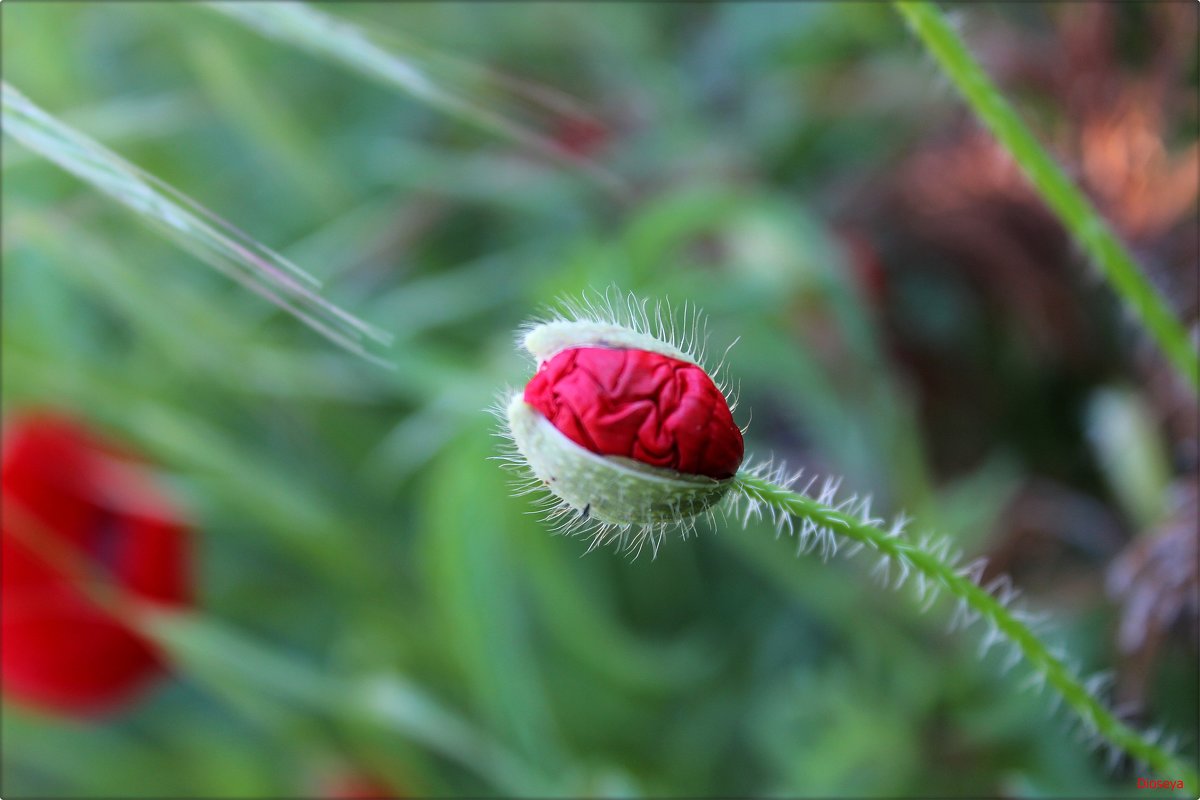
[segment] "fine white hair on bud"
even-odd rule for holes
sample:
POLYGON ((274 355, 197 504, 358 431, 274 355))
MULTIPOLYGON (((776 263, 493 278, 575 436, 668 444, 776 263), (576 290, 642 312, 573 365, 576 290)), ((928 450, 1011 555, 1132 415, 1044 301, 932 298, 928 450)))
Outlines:
POLYGON ((525 331, 522 342, 525 349, 540 365, 565 349, 586 346, 596 346, 617 349, 635 349, 653 352, 691 363, 696 363, 693 356, 649 334, 616 324, 586 320, 573 321, 565 320, 552 320, 530 327, 525 331))
POLYGON ((600 456, 571 441, 515 393, 507 409, 508 424, 517 448, 526 459, 537 478, 545 483, 548 489, 583 516, 612 525, 659 525, 694 516, 712 506, 729 490, 731 481, 688 475, 619 456, 600 456))
POLYGON ((518 329, 517 346, 529 354, 539 366, 562 350, 590 343, 651 351, 697 365, 705 371, 729 401, 730 408, 735 411, 738 404, 737 391, 724 380, 725 358, 736 342, 729 343, 718 363, 712 365, 708 357, 707 315, 689 300, 675 306, 668 298, 654 302, 620 290, 614 286, 604 291, 591 291, 578 298, 562 297, 543 314, 530 320, 518 329))

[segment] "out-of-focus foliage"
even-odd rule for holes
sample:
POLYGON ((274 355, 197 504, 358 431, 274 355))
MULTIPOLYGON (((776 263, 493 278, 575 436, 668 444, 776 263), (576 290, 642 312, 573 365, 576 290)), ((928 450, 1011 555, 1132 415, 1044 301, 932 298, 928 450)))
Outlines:
MULTIPOLYGON (((406 45, 428 47, 507 77, 470 87, 481 108, 506 108, 492 93, 562 91, 587 113, 547 110, 538 132, 619 177, 624 189, 285 42, 266 39, 199 4, 4 4, 3 77, 39 105, 200 202, 324 281, 326 297, 396 337, 385 369, 340 350, 144 227, 127 210, 4 140, 3 408, 52 405, 84 418, 147 455, 195 518, 200 568, 197 613, 157 631, 177 662, 176 678, 117 718, 66 723, 8 703, 3 710, 3 788, 6 796, 313 796, 345 773, 368 775, 410 795, 1133 795, 1128 764, 1107 771, 1046 706, 933 616, 869 580, 859 563, 800 558, 768 528, 728 526, 636 561, 549 534, 495 463, 489 403, 529 371, 512 346, 512 329, 555 297, 614 284, 642 295, 692 301, 710 312, 713 345, 739 340, 728 357, 751 450, 829 473, 1012 573, 1089 670, 1113 669, 1128 714, 1197 739, 1196 573, 1153 593, 1174 552, 1195 554, 1196 406, 987 137, 976 128, 885 4, 342 4, 322 9, 406 45), (1168 609, 1139 617, 1131 601, 1168 609)), ((1197 317, 1196 184, 1196 53, 1194 7, 1070 4, 963 9, 964 35, 1037 132, 1080 178, 1192 325, 1197 317), (1169 177, 1169 193, 1141 185, 1149 172, 1169 177)))

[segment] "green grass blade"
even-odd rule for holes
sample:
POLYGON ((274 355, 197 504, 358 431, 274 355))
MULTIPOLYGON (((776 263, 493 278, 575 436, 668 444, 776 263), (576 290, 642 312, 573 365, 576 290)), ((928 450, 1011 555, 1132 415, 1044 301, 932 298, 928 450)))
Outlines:
POLYGON ((997 89, 937 7, 926 1, 896 2, 895 7, 975 113, 1023 170, 1043 199, 1097 265, 1099 269, 1158 344, 1170 362, 1194 389, 1200 390, 1200 356, 1180 321, 1173 315, 1165 299, 1146 278, 1127 249, 1085 195, 1068 178, 997 89))
POLYGON ((397 674, 357 678, 327 672, 295 655, 264 644, 219 621, 196 614, 159 614, 145 618, 144 628, 171 656, 173 662, 192 678, 223 696, 235 687, 245 690, 256 703, 269 702, 281 709, 303 709, 324 718, 350 726, 366 722, 380 730, 398 734, 473 771, 502 792, 509 793, 529 784, 530 768, 502 746, 442 704, 421 687, 397 674))
POLYGON ((582 116, 564 95, 487 71, 459 60, 402 42, 394 35, 385 47, 379 36, 351 22, 319 11, 307 4, 292 2, 207 2, 206 6, 265 36, 337 62, 365 76, 398 89, 449 114, 579 168, 610 190, 623 189, 622 181, 590 160, 578 157, 528 123, 514 119, 515 110, 498 111, 469 82, 482 82, 544 114, 582 116))
POLYGON ((430 588, 436 602, 439 634, 453 654, 455 666, 471 690, 475 707, 490 721, 490 727, 528 757, 536 756, 547 776, 563 776, 569 757, 560 739, 552 707, 539 673, 534 640, 526 621, 525 603, 521 591, 523 566, 516 554, 519 531, 505 512, 509 492, 502 475, 487 462, 491 443, 479 424, 475 435, 457 440, 431 468, 423 527, 422 557, 431 578, 430 588), (469 502, 463 502, 463 481, 471 487, 469 502))
POLYGON ((9 83, 0 84, 2 99, 4 132, 23 146, 55 164, 125 206, 197 257, 285 310, 332 341, 361 356, 378 359, 366 350, 366 343, 388 344, 390 335, 363 322, 316 293, 317 281, 279 254, 249 237, 171 186, 150 175, 37 106, 9 83))

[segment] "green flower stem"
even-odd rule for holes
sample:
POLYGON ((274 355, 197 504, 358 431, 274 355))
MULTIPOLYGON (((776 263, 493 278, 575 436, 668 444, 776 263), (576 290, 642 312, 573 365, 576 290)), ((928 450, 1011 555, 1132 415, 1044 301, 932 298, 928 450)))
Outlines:
POLYGON ((758 476, 742 473, 737 479, 740 488, 749 499, 799 520, 806 520, 867 546, 885 556, 893 563, 903 562, 965 603, 1019 648, 1025 661, 1044 676, 1046 683, 1061 695, 1066 704, 1087 726, 1112 744, 1147 764, 1152 771, 1166 779, 1184 781, 1184 786, 1190 789, 1198 785, 1197 773, 1161 747, 1119 720, 1092 694, 1072 669, 999 599, 978 584, 966 573, 933 551, 905 538, 864 523, 855 516, 838 510, 758 476))
POLYGON ((1174 316, 1164 298, 1145 277, 1128 251, 1087 198, 1066 176, 990 80, 937 7, 921 0, 895 2, 895 7, 981 121, 985 124, 1020 167, 1062 223, 1096 263, 1102 273, 1137 316, 1173 365, 1196 390, 1200 390, 1200 358, 1182 323, 1174 316))

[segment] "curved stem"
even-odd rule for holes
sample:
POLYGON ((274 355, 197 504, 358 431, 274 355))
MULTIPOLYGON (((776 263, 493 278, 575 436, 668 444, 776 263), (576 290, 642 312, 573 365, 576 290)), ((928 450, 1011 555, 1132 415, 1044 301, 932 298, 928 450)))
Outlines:
POLYGON ((866 523, 854 515, 839 510, 759 476, 743 473, 737 477, 739 487, 749 500, 796 519, 808 522, 877 551, 894 563, 906 566, 962 601, 1019 649, 1024 660, 1043 677, 1087 727, 1110 743, 1147 764, 1151 770, 1167 779, 1182 780, 1189 789, 1198 785, 1197 773, 1156 743, 1119 720, 1096 698, 1079 677, 1004 601, 976 583, 970 571, 957 567, 933 548, 926 548, 900 535, 866 523))
POLYGON ((895 3, 896 8, 974 112, 1018 164, 1048 206, 1099 267, 1103 275, 1144 325, 1175 369, 1189 382, 1193 390, 1200 390, 1200 357, 1183 324, 1175 317, 1164 298, 1147 279, 1123 244, 1084 194, 1066 176, 984 72, 936 5, 919 0, 895 3))

